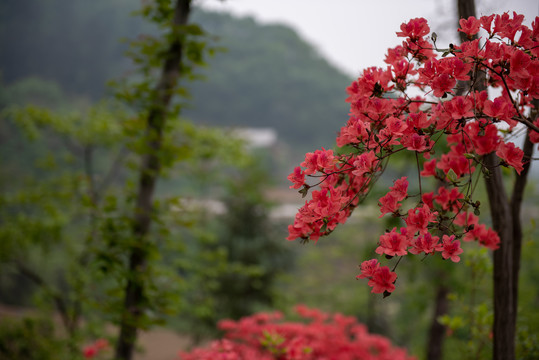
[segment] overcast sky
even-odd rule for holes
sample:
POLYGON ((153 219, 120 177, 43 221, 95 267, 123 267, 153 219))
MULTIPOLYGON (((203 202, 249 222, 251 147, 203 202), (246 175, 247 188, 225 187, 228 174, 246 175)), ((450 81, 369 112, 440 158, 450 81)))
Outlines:
MULTIPOLYGON (((451 25, 456 26, 456 17, 454 7, 455 0, 280 0, 199 0, 198 2, 203 8, 228 12, 241 16, 251 16, 263 23, 283 23, 295 29, 301 37, 313 45, 331 63, 352 76, 358 76, 362 69, 371 66, 382 66, 387 49, 400 44, 403 40, 396 37, 395 32, 399 30, 400 24, 416 17, 424 17, 428 20, 432 31, 437 32, 440 45, 457 40, 455 36, 449 36, 448 31, 451 25)), ((539 13, 539 0, 476 0, 478 16, 507 11, 516 11, 525 15, 528 26, 539 13)))

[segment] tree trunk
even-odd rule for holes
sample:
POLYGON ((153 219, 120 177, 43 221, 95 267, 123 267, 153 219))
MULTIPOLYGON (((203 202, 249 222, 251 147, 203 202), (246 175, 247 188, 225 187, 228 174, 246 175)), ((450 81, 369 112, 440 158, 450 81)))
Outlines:
MULTIPOLYGON (((524 190, 526 186, 529 172, 534 151, 534 145, 530 140, 529 135, 532 130, 528 128, 523 147, 524 157, 525 163, 521 172, 520 176, 517 176, 513 189, 511 200, 511 209, 513 221, 513 286, 514 308, 514 313, 517 314, 518 300, 518 282, 520 266, 522 236, 521 215, 521 208, 524 190)), ((531 117, 533 122, 539 114, 539 99, 534 99, 533 102, 534 107, 534 112, 531 117)))
MULTIPOLYGON (((138 190, 132 228, 135 244, 132 248, 129 257, 128 272, 130 276, 127 281, 124 297, 123 312, 120 325, 120 332, 116 348, 115 360, 128 360, 132 359, 134 347, 141 318, 146 307, 146 300, 144 282, 149 246, 151 241, 148 237, 152 216, 154 191, 161 167, 159 153, 161 149, 163 133, 171 99, 180 75, 183 44, 179 38, 175 38, 171 43, 166 55, 160 79, 154 91, 155 95, 153 102, 148 110, 146 133, 148 152, 142 156, 138 190)), ((191 4, 191 0, 176 0, 174 16, 172 27, 181 26, 187 24, 191 4)))
POLYGON ((439 317, 448 313, 449 303, 447 297, 449 291, 447 287, 441 284, 437 287, 435 306, 434 312, 429 333, 427 352, 427 360, 438 360, 442 358, 443 343, 445 338, 446 331, 446 327, 438 321, 439 317))
POLYGON ((507 360, 514 359, 515 341, 515 330, 516 320, 513 277, 513 220, 508 198, 504 186, 501 170, 499 165, 500 161, 495 152, 484 156, 483 160, 489 172, 485 179, 493 226, 500 238, 500 247, 493 252, 494 262, 494 295, 493 356, 493 360, 507 360))
MULTIPOLYGON (((503 182, 499 159, 495 153, 488 154, 483 159, 489 173, 485 178, 493 226, 500 238, 500 248, 494 252, 494 292, 493 360, 510 360, 515 359, 515 343, 518 297, 518 277, 520 262, 522 234, 520 212, 524 189, 526 184, 530 164, 533 153, 533 147, 527 135, 524 147, 524 157, 527 161, 521 174, 517 174, 510 202, 507 196, 503 182)), ((475 5, 474 0, 458 0, 458 8, 459 18, 467 18, 475 15, 475 5)), ((484 81, 475 81, 480 86, 479 91, 484 89, 484 81)), ((461 40, 466 41, 464 33, 460 32, 461 40)), ((535 106, 539 105, 537 101, 533 101, 535 106)))

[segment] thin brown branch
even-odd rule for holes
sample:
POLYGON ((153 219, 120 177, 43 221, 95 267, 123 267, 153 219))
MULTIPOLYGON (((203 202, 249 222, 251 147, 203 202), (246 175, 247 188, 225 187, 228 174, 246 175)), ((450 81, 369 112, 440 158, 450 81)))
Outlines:
POLYGON ((525 117, 513 117, 512 119, 517 121, 523 124, 530 129, 531 129, 539 133, 539 127, 525 117))

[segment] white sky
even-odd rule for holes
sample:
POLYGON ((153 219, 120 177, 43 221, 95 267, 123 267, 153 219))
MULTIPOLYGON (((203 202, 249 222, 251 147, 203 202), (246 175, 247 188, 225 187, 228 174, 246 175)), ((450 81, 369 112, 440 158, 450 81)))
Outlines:
MULTIPOLYGON (((363 69, 370 66, 383 66, 383 60, 388 48, 402 43, 402 38, 397 38, 395 32, 399 31, 400 25, 412 18, 424 17, 428 20, 432 31, 438 32, 437 44, 442 47, 452 41, 456 41, 456 36, 452 38, 448 33, 451 26, 455 29, 456 23, 455 6, 456 0, 283 0, 199 0, 198 4, 207 9, 229 12, 239 16, 251 16, 262 23, 283 23, 295 29, 303 39, 312 44, 329 62, 338 67, 351 76, 358 76, 363 69)), ((509 11, 515 11, 525 15, 525 22, 528 26, 539 13, 539 0, 476 0, 476 9, 478 16, 509 11)))

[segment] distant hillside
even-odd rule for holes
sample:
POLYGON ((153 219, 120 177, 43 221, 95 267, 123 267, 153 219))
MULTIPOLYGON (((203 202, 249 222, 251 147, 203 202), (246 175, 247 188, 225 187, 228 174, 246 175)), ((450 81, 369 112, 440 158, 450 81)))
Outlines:
MULTIPOLYGON (((280 25, 260 25, 251 18, 236 18, 226 14, 212 13, 196 10, 192 19, 219 39, 214 45, 228 49, 208 60, 209 66, 201 71, 207 80, 190 84, 193 96, 192 105, 183 114, 199 123, 229 126, 272 127, 276 129, 281 140, 302 150, 320 146, 332 147, 336 132, 346 119, 347 110, 344 89, 352 80, 334 68, 290 28, 280 25)), ((105 94, 107 80, 119 77, 129 69, 129 63, 123 55, 127 45, 120 42, 121 38, 132 38, 150 29, 141 20, 130 16, 138 2, 127 0, 69 0, 3 0, 0 4, 0 70, 3 82, 8 84, 29 76, 35 76, 58 83, 65 92, 72 95, 85 95, 95 100, 105 94)))
POLYGON ((130 0, 68 0, 1 0, 0 5, 0 70, 3 82, 12 83, 19 79, 30 76, 37 76, 45 80, 58 82, 65 92, 73 94, 84 94, 96 99, 104 94, 105 83, 112 78, 120 76, 129 66, 129 61, 123 55, 128 46, 120 42, 120 38, 133 37, 139 33, 143 25, 142 20, 128 15, 133 11, 139 2, 130 0))
POLYGON ((301 39, 291 28, 281 25, 260 25, 251 18, 235 18, 229 15, 197 11, 193 19, 202 24, 207 31, 220 37, 218 44, 226 48, 227 52, 218 54, 209 61, 209 66, 204 72, 207 78, 205 82, 194 83, 192 87, 193 97, 193 109, 186 112, 190 117, 205 122, 244 126, 271 126, 276 128, 280 137, 293 144, 320 146, 332 146, 336 132, 346 119, 347 109, 344 90, 351 80, 332 66, 316 52, 312 46, 301 39))

